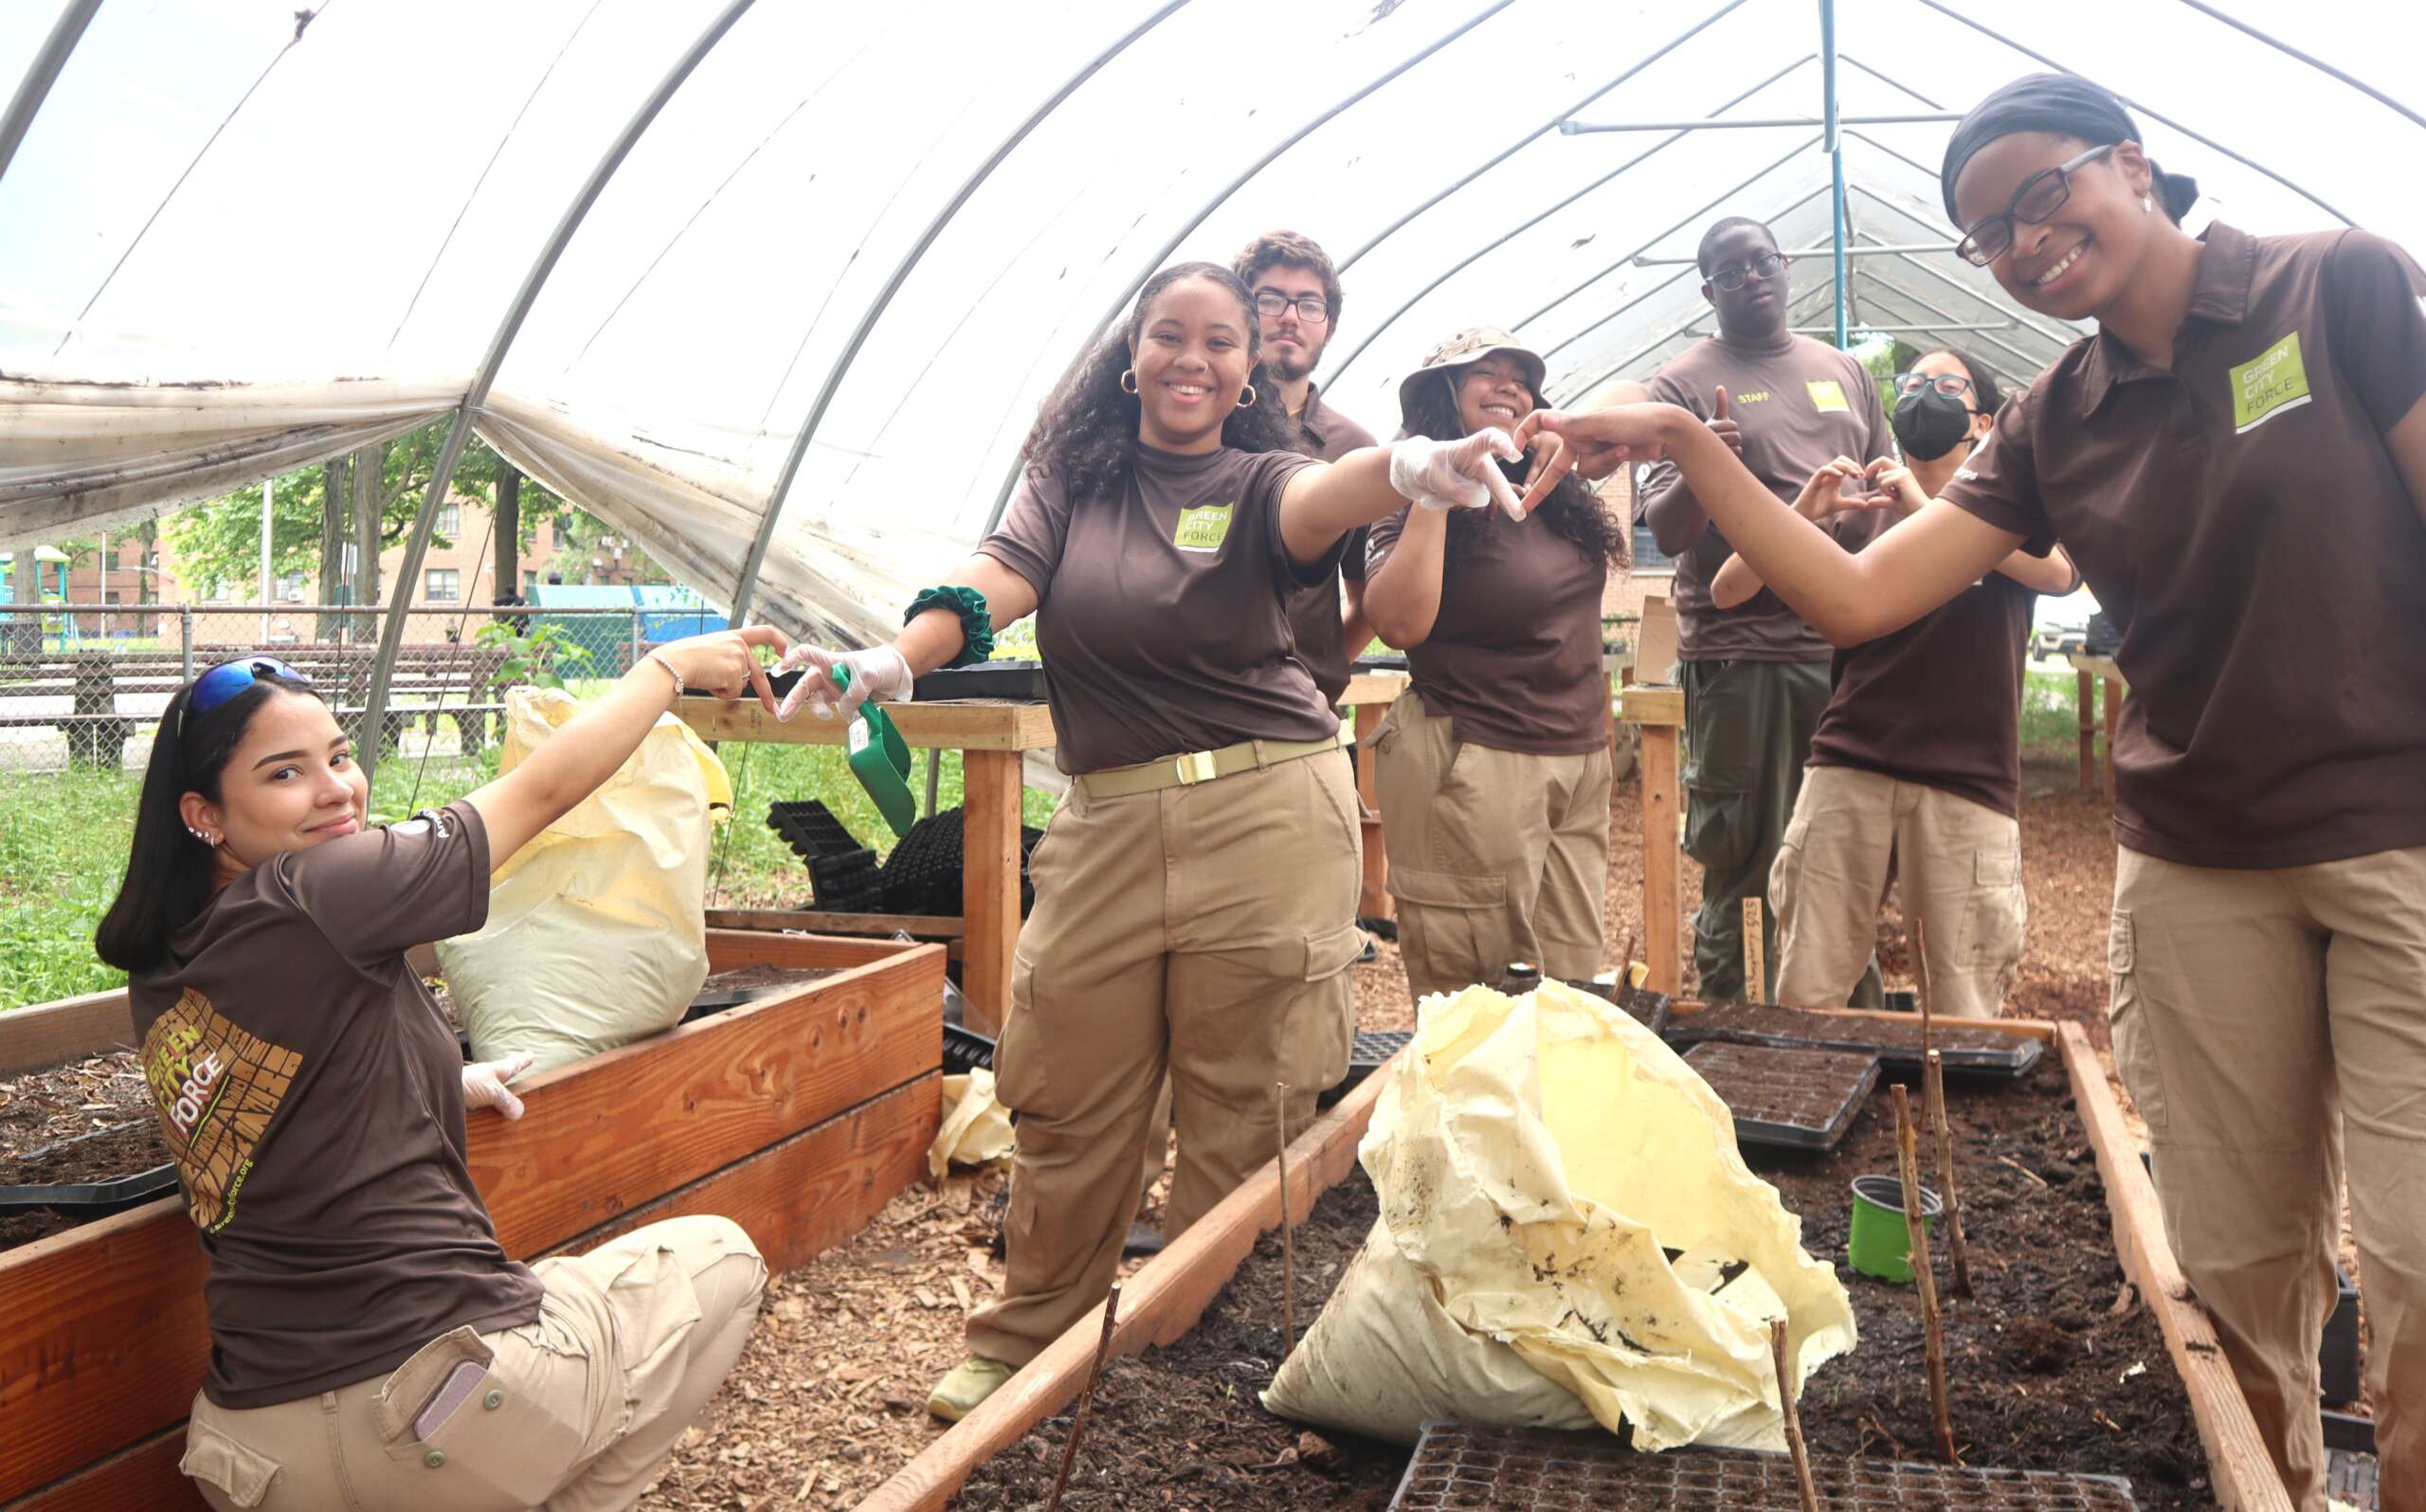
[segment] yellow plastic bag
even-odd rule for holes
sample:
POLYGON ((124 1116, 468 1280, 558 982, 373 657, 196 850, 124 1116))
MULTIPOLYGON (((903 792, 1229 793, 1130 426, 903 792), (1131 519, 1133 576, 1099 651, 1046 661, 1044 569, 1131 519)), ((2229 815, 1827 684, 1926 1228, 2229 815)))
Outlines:
POLYGON ((1856 1344, 1855 1315, 1832 1267, 1802 1251, 1800 1220, 1742 1163, 1728 1109, 1670 1048, 1609 1002, 1553 983, 1515 999, 1480 987, 1423 1001, 1412 1053, 1397 1064, 1358 1153, 1380 1196, 1381 1216, 1365 1248, 1263 1399, 1275 1413, 1402 1443, 1413 1443, 1427 1417, 1512 1426, 1632 1426, 1636 1447, 1654 1451, 1693 1443, 1783 1449, 1767 1320, 1785 1316, 1797 1394, 1810 1370, 1856 1344))
MULTIPOLYGON (((634 753, 600 788, 493 872, 489 922, 476 934, 438 943, 440 961, 479 1059, 527 1052, 541 1071, 679 1023, 707 973, 704 902, 712 824, 730 811, 732 792, 721 764, 682 722, 663 715, 634 753)), ((509 772, 583 707, 563 690, 518 689, 510 692, 499 772, 509 772)))
POLYGON ((967 1074, 946 1075, 942 1081, 942 1102, 946 1109, 936 1137, 932 1143, 927 1158, 932 1176, 940 1180, 951 1164, 982 1165, 1009 1154, 1014 1146, 1014 1132, 1008 1109, 997 1100, 994 1072, 980 1068, 967 1074))

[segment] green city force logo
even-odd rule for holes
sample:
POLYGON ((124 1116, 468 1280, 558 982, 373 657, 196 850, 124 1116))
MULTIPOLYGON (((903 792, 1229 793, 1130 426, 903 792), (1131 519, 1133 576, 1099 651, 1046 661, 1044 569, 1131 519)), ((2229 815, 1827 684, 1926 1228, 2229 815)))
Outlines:
POLYGON ((2229 369, 2236 435, 2246 433, 2278 413, 2308 404, 2311 396, 2305 370, 2298 333, 2292 332, 2250 361, 2229 369))
POLYGON ((1174 545, 1185 551, 1214 552, 1220 549, 1231 523, 1234 502, 1219 505, 1182 509, 1172 538, 1174 545))

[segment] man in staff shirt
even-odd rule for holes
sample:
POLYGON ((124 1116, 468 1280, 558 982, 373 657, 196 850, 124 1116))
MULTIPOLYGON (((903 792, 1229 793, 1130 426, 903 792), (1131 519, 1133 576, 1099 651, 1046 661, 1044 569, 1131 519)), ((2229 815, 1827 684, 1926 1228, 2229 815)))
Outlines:
MULTIPOLYGON (((1640 512, 1661 551, 1676 559, 1673 593, 1686 707, 1687 850, 1704 868, 1703 899, 1695 919, 1695 961, 1701 996, 1711 999, 1746 998, 1741 900, 1761 896, 1794 807, 1811 738, 1829 697, 1830 644, 1766 588, 1732 611, 1712 603, 1711 578, 1732 553, 1672 462, 1646 466, 1637 487, 1640 512)), ((1729 217, 1705 231, 1696 258, 1718 330, 1664 365, 1649 383, 1650 398, 1682 406, 1712 423, 1733 421, 1744 464, 1783 500, 1794 503, 1816 470, 1840 456, 1858 462, 1897 455, 1875 382, 1862 364, 1838 349, 1789 331, 1788 264, 1765 225, 1729 217)), ((1857 549, 1886 524, 1876 510, 1815 517, 1849 549, 1857 549)), ((1776 962, 1774 922, 1765 914, 1763 999, 1771 998, 1776 962)), ((1874 1006, 1881 999, 1874 962, 1854 997, 1874 1006)))

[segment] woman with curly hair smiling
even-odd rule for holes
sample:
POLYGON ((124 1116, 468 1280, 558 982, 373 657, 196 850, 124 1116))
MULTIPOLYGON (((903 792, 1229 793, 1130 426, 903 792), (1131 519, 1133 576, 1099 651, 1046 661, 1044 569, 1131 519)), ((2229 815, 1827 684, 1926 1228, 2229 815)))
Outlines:
POLYGON ((840 655, 803 647, 790 659, 812 669, 787 701, 832 718, 866 697, 909 698, 914 673, 984 657, 994 628, 1034 612, 1060 765, 1074 780, 1031 863, 1037 902, 1019 941, 1010 1014, 996 1055, 1001 1095, 1022 1117, 1008 1208, 1004 1293, 968 1321, 971 1357, 935 1387, 930 1410, 959 1418, 1097 1304, 1113 1279, 1131 1218, 1152 1103, 1168 1068, 1181 1144, 1167 1229, 1176 1236, 1271 1153, 1275 1082, 1287 1083, 1293 1127, 1310 1117, 1316 1093, 1345 1074, 1352 1020, 1350 965, 1362 945, 1352 920, 1359 881, 1357 804, 1336 717, 1294 646, 1284 604, 1298 585, 1329 579, 1349 532, 1414 500, 1421 511, 1521 505, 1494 460, 1521 455, 1505 434, 1361 449, 1327 465, 1294 452, 1275 386, 1258 367, 1258 320, 1248 291, 1226 266, 1196 261, 1167 268, 1147 283, 1124 330, 1079 359, 1047 404, 1023 452, 1027 471, 999 527, 943 585, 918 594, 893 643, 840 655), (850 673, 839 696, 829 669, 850 673))

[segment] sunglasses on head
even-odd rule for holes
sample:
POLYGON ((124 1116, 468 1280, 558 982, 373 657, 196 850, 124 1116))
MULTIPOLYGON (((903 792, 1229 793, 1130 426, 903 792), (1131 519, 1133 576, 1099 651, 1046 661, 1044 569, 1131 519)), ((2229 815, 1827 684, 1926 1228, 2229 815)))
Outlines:
POLYGON ((201 673, 192 685, 186 710, 186 713, 205 713, 225 704, 265 676, 275 676, 309 684, 311 679, 281 660, 263 655, 223 663, 201 673))

